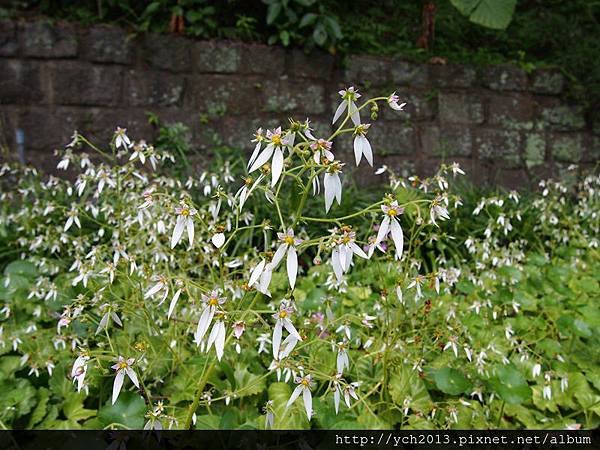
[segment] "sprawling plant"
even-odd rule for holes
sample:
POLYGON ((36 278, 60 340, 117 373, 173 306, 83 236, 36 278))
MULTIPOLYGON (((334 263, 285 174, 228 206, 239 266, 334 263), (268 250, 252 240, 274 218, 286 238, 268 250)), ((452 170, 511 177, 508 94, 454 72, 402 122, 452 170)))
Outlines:
MULTIPOLYGON (((449 190, 449 180, 463 173, 457 164, 443 165, 432 178, 401 178, 384 166, 376 172, 389 175, 388 192, 371 202, 359 197, 343 208, 346 164, 336 156, 341 135, 352 135, 355 165, 375 163, 366 116, 374 120, 381 102, 402 114, 403 105, 395 94, 363 101, 353 87, 340 91, 341 101, 332 119, 336 129, 328 136, 318 136, 308 120, 255 133, 250 161, 240 166, 233 160, 185 181, 167 175, 174 156, 164 150, 133 140, 119 127, 105 150, 76 132, 57 165, 74 179, 42 178, 34 170, 2 166, 0 180, 11 189, 2 190, 1 234, 15 242, 2 255, 12 261, 4 270, 0 332, 0 368, 3 374, 0 421, 22 427, 271 428, 336 427, 468 427, 517 426, 505 419, 507 415, 527 426, 594 424, 597 405, 586 368, 576 376, 562 341, 571 339, 571 349, 596 339, 579 309, 576 316, 560 320, 551 309, 545 314, 563 325, 544 329, 532 316, 543 300, 522 300, 527 284, 517 282, 552 256, 545 253, 532 262, 524 260, 525 244, 512 237, 516 221, 532 215, 506 205, 519 202, 516 194, 485 199, 475 210, 477 229, 465 232, 458 223, 454 233, 468 235, 466 253, 446 232, 462 200, 449 190), (563 419, 551 403, 561 396, 574 414, 563 419), (533 416, 518 408, 530 401, 550 413, 533 416), (478 263, 472 268, 462 258, 470 252, 478 263)), ((561 228, 553 224, 553 213, 562 219, 559 184, 550 184, 544 201, 529 203, 541 220, 532 226, 540 239, 564 242, 566 236, 597 245, 598 178, 588 177, 581 186, 574 217, 561 228)), ((587 296, 597 298, 597 281, 583 281, 587 296)), ((580 252, 579 268, 587 257, 580 252)))

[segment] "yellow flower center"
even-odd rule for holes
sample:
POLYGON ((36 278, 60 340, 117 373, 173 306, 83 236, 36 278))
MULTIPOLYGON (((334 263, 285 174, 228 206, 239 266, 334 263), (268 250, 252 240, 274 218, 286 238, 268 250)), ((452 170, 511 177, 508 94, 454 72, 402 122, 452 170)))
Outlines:
POLYGON ((282 318, 282 319, 287 317, 288 316, 288 312, 284 310, 283 310, 279 312, 279 317, 282 318))
POLYGON ((187 208, 183 208, 181 211, 181 215, 185 217, 189 216, 190 212, 191 211, 187 208))
POLYGON ((291 236, 285 236, 283 240, 285 244, 292 245, 294 244, 294 238, 291 236))
POLYGON ((302 379, 301 383, 299 383, 307 387, 309 386, 309 381, 306 379, 302 379))
POLYGON ((281 137, 280 133, 272 136, 271 140, 274 145, 278 146, 282 144, 281 137))
POLYGON ((210 298, 208 304, 211 306, 217 306, 218 304, 218 299, 213 297, 214 298, 210 298))
POLYGON ((127 362, 125 361, 119 363, 119 369, 126 369, 128 366, 127 362))
POLYGON ((391 209, 389 210, 388 211, 388 215, 394 217, 392 216, 397 216, 397 214, 398 214, 396 209, 391 209))

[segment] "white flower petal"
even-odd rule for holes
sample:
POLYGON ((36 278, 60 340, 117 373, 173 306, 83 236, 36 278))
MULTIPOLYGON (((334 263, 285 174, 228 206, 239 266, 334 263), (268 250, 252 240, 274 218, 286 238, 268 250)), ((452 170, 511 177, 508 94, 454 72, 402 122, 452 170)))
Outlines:
POLYGON ((125 375, 123 371, 119 370, 116 375, 115 378, 113 385, 112 398, 112 403, 113 405, 116 401, 119 395, 124 381, 124 377, 125 375))
POLYGON ((249 171, 250 173, 256 170, 264 165, 271 157, 273 155, 274 147, 272 144, 269 144, 260 154, 256 159, 252 165, 249 171))
POLYGON ((272 169, 271 173, 272 177, 272 181, 271 186, 274 187, 279 179, 283 170, 284 155, 280 147, 277 147, 274 153, 272 163, 272 169))
POLYGON ((272 345, 273 357, 276 358, 278 357, 282 334, 282 324, 280 320, 277 320, 277 321, 274 328, 272 338, 272 345))
POLYGON ((170 303, 168 311, 167 318, 169 319, 177 303, 181 293, 182 292, 180 288, 174 295, 170 303))
POLYGON ((377 236, 375 241, 374 246, 376 246, 381 243, 386 236, 387 236, 389 229, 390 221, 390 217, 386 215, 382 221, 379 228, 377 236))
POLYGON ((224 245, 225 241, 225 237, 224 233, 217 233, 212 236, 211 240, 213 244, 216 248, 220 248, 224 245))
POLYGON ((312 395, 310 389, 305 387, 303 390, 303 400, 308 419, 309 421, 311 420, 312 412, 312 395))
POLYGON ((248 285, 251 287, 258 281, 260 277, 263 272, 266 262, 263 258, 256 267, 252 270, 248 285))
POLYGON ((298 265, 297 254, 296 250, 294 246, 289 246, 287 253, 286 264, 287 271, 288 277, 290 284, 291 289, 294 289, 297 275, 298 265))
POLYGON ((346 105, 347 103, 346 101, 342 101, 337 108, 334 115, 332 122, 332 124, 336 122, 339 119, 346 109, 346 105))
POLYGON ((177 244, 181 238, 182 235, 186 224, 185 218, 182 216, 178 216, 177 218, 176 225, 173 232, 171 243, 171 248, 174 248, 177 244))
POLYGON ((302 392, 303 388, 303 385, 298 385, 294 390, 292 393, 292 394, 286 405, 286 408, 293 404, 295 400, 299 397, 302 392))
POLYGON ((400 260, 402 256, 403 250, 403 245, 404 241, 402 228, 396 219, 391 219, 391 233, 396 249, 396 259, 400 260))

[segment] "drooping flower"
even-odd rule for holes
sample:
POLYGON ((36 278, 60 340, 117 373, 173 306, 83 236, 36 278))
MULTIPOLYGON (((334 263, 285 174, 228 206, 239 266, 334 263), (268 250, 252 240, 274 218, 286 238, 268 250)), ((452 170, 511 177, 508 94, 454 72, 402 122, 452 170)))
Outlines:
POLYGON ((259 154, 261 147, 262 143, 265 139, 264 133, 262 128, 259 128, 254 135, 254 139, 251 140, 251 142, 256 142, 256 144, 248 163, 247 168, 250 168, 253 163, 256 159, 259 154))
POLYGON ((336 161, 328 165, 326 173, 324 175, 323 185, 324 183, 325 207, 327 214, 332 205, 335 198, 339 204, 341 204, 342 186, 339 174, 343 165, 342 163, 336 161))
POLYGON ((274 187, 279 179, 283 170, 284 156, 283 147, 291 145, 294 134, 289 133, 283 136, 281 126, 274 130, 267 130, 266 139, 268 142, 267 146, 256 156, 249 170, 250 173, 260 168, 261 167, 272 158, 271 174, 272 178, 271 186, 274 187))
POLYGON ((175 213, 177 214, 177 218, 171 241, 171 248, 174 248, 180 240, 185 228, 187 231, 190 247, 193 247, 194 231, 194 227, 193 216, 198 212, 194 209, 182 202, 181 205, 175 208, 175 213))
POLYGON ((340 374, 342 374, 344 370, 349 368, 349 359, 347 349, 347 341, 337 342, 338 351, 336 360, 337 372, 340 374))
POLYGON ((294 311, 293 307, 289 306, 282 302, 279 311, 272 316, 276 321, 272 337, 272 344, 273 356, 275 359, 279 359, 280 348, 283 328, 284 328, 299 341, 303 340, 289 318, 294 311))
POLYGON ((293 391, 291 396, 286 405, 286 408, 295 402, 298 397, 302 394, 304 406, 309 422, 312 415, 312 405, 311 382, 311 375, 308 374, 302 377, 296 377, 294 381, 298 385, 293 391))
POLYGON ((266 416, 265 419, 265 428, 267 429, 271 429, 273 428, 274 420, 274 415, 273 400, 269 400, 265 405, 263 408, 263 412, 264 412, 266 416))
POLYGON ((202 294, 201 299, 205 306, 200 317, 195 335, 195 340, 198 346, 208 330, 219 305, 224 304, 226 300, 225 297, 221 297, 219 290, 212 290, 209 295, 202 294))
POLYGON ((360 124, 360 118, 359 111, 355 103, 361 96, 356 89, 352 86, 346 89, 338 91, 338 93, 342 98, 342 102, 338 106, 336 110, 333 118, 332 123, 334 123, 341 117, 343 113, 347 110, 353 123, 357 126, 360 124))
POLYGON ((356 164, 358 166, 360 162, 363 155, 371 167, 373 164, 373 157, 371 145, 366 137, 370 124, 358 124, 355 129, 354 134, 354 140, 353 144, 356 164))
POLYGON ((122 388, 125 376, 126 375, 128 376, 135 386, 139 389, 139 384, 137 376, 135 372, 131 367, 134 363, 136 359, 132 358, 126 359, 121 356, 118 356, 117 363, 110 367, 115 370, 116 370, 116 374, 113 386, 112 397, 112 405, 116 402, 122 388))
POLYGON ((403 208, 399 206, 397 201, 393 201, 388 205, 382 205, 381 208, 385 216, 380 225, 377 236, 373 245, 373 247, 377 247, 390 232, 396 248, 396 259, 400 260, 402 256, 404 239, 402 229, 398 220, 399 215, 403 214, 404 210, 403 208))
POLYGON ((450 217, 447 209, 442 202, 443 202, 442 197, 437 196, 432 202, 430 209, 430 217, 431 221, 434 225, 439 227, 436 221, 437 217, 443 220, 448 220, 450 217))
POLYGON ((265 259, 262 259, 254 268, 251 273, 248 285, 250 287, 255 287, 260 292, 270 297, 271 295, 268 289, 271 281, 272 276, 272 272, 274 268, 272 263, 267 263, 265 259))
POLYGON ((121 147, 126 148, 130 146, 131 142, 126 133, 127 129, 118 127, 117 128, 115 132, 115 146, 117 149, 121 147))
POLYGON ((364 259, 369 259, 368 255, 355 243, 356 235, 350 226, 344 226, 339 230, 342 232, 340 236, 335 238, 334 243, 335 244, 332 253, 331 262, 336 276, 338 280, 342 279, 343 274, 349 270, 352 263, 353 255, 355 254, 364 259))
POLYGON ((144 299, 148 298, 152 296, 160 291, 164 291, 160 303, 164 302, 167 296, 169 291, 169 287, 168 280, 164 275, 157 275, 153 277, 156 282, 144 295, 144 299))
POLYGON ((89 360, 89 356, 85 355, 78 356, 73 365, 71 372, 71 376, 73 380, 73 383, 77 382, 77 390, 79 393, 84 385, 85 378, 87 371, 87 361, 89 360))
POLYGON ((302 243, 301 239, 295 237, 292 229, 288 229, 286 233, 278 233, 277 235, 281 243, 273 257, 272 262, 273 267, 276 268, 286 254, 286 266, 290 287, 294 289, 296 278, 297 277, 298 263, 296 247, 302 243))
POLYGON ((313 159, 316 164, 322 164, 323 160, 326 160, 330 162, 334 161, 334 156, 332 152, 331 153, 332 142, 320 138, 311 143, 310 146, 313 152, 313 159))
POLYGON ((397 93, 395 92, 394 92, 388 97, 387 101, 388 105, 394 110, 398 111, 402 111, 403 109, 406 105, 406 103, 403 103, 399 104, 399 96, 395 94, 397 93))
POLYGON ((226 334, 225 327, 223 320, 216 320, 218 321, 214 324, 210 334, 209 335, 207 344, 206 348, 206 352, 208 352, 214 343, 217 356, 217 359, 220 361, 223 355, 226 334))
POLYGON ((225 241, 225 235, 224 233, 220 231, 216 233, 211 237, 211 241, 216 248, 220 248, 224 245, 225 241))
POLYGON ((80 221, 78 217, 78 213, 76 209, 72 208, 67 214, 67 220, 65 224, 64 229, 65 232, 69 230, 73 223, 75 223, 77 227, 81 229, 81 225, 80 221))

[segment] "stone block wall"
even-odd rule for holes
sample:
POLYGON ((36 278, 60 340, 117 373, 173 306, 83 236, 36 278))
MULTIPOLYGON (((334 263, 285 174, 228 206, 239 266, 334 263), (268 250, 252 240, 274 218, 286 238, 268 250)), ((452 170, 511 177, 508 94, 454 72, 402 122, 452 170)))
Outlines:
MULTIPOLYGON (((53 150, 68 143, 74 129, 99 142, 109 139, 116 126, 126 127, 131 138, 152 140, 156 132, 148 122, 148 113, 156 114, 164 122, 182 122, 190 128, 192 141, 201 161, 213 146, 223 144, 250 150, 252 134, 258 126, 269 127, 287 123, 287 117, 302 119, 310 117, 318 133, 329 132, 331 116, 339 100, 338 89, 355 84, 365 96, 387 95, 395 90, 408 105, 404 113, 381 108, 378 120, 369 133, 377 164, 427 175, 442 161, 459 161, 475 182, 526 187, 540 177, 557 176, 566 164, 594 165, 600 158, 600 129, 587 123, 582 107, 564 100, 565 79, 559 71, 541 70, 528 74, 515 65, 476 67, 452 64, 435 65, 414 63, 398 58, 351 55, 345 62, 324 53, 305 54, 301 51, 261 45, 220 41, 199 41, 177 36, 152 34, 132 36, 122 29, 106 26, 83 28, 70 24, 0 21, 0 145, 5 148, 0 158, 10 158, 15 149, 15 130, 19 128, 25 132, 25 156, 30 163, 49 169, 54 168, 53 150)), ((349 138, 336 143, 336 154, 352 163, 352 147, 349 138)), ((361 165, 361 181, 376 180, 371 169, 361 165)))

